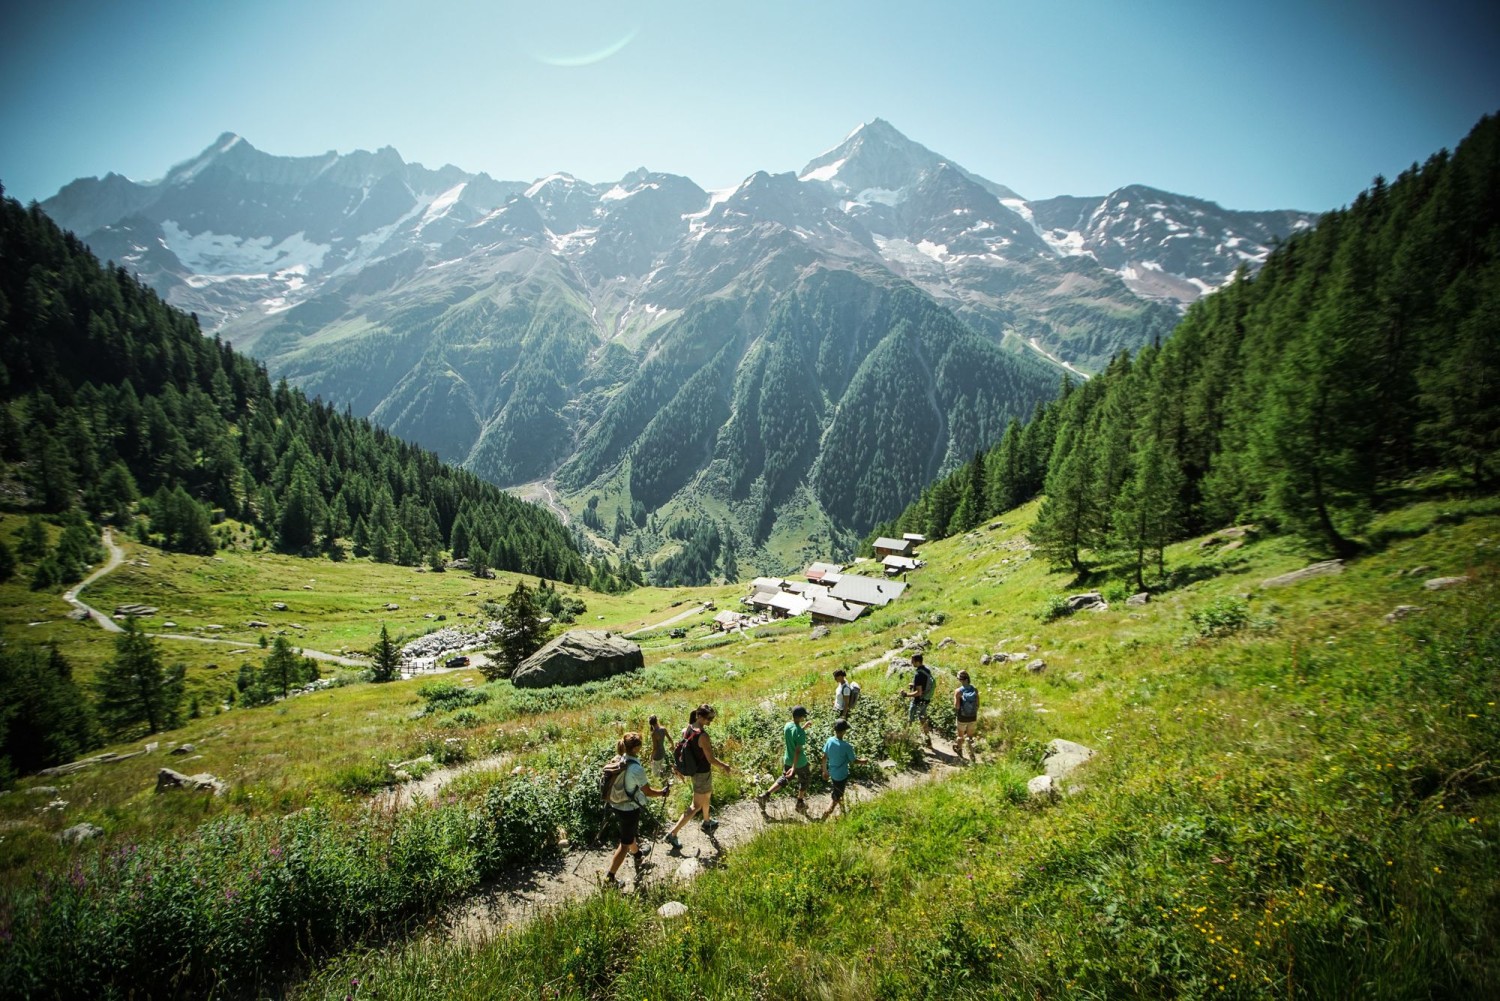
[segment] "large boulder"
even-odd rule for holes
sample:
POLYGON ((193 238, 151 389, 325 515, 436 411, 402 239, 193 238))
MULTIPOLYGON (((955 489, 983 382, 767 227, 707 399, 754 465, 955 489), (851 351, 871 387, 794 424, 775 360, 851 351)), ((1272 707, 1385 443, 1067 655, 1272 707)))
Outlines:
POLYGON ((1096 752, 1092 749, 1080 744, 1062 739, 1054 739, 1049 744, 1043 762, 1044 771, 1057 782, 1070 776, 1074 770, 1094 756, 1096 752))
POLYGON ((619 635, 597 630, 571 630, 554 639, 518 665, 511 677, 514 686, 536 688, 560 685, 575 685, 643 668, 641 646, 619 635))

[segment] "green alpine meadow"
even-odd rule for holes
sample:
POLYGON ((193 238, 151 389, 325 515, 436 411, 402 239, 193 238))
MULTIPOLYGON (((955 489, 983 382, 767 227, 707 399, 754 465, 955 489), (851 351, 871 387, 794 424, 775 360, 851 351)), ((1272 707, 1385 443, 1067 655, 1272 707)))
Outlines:
MULTIPOLYGON (((730 190, 640 168, 611 186, 554 173, 528 186, 376 153, 278 158, 229 133, 157 182, 80 179, 43 204, 0 197, 0 997, 47 999, 749 999, 1500 998, 1500 118, 1484 116, 1463 140, 1326 213, 1239 212, 1141 185, 1030 202, 873 120, 795 174, 757 172, 730 190), (978 688, 978 717, 968 729, 960 671, 978 688), (644 736, 645 794, 624 754, 644 736)), ((600 55, 547 62, 558 71, 593 67, 631 44, 633 32, 600 55)))

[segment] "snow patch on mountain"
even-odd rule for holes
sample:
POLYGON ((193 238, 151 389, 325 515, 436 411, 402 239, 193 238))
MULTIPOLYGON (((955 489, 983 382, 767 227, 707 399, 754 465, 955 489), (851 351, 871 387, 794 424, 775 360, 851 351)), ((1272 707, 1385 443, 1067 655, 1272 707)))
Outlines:
POLYGON ((537 181, 523 192, 528 199, 533 198, 548 186, 555 183, 571 186, 577 184, 577 179, 569 174, 560 172, 551 174, 537 181))
POLYGON ((319 269, 331 246, 306 239, 304 232, 300 231, 276 243, 269 236, 246 238, 206 231, 196 234, 189 233, 171 219, 160 224, 167 246, 189 270, 197 274, 213 276, 230 276, 254 273, 264 277, 274 270, 304 264, 319 269))
POLYGON ((460 197, 467 186, 467 181, 460 183, 437 196, 427 207, 419 227, 424 227, 429 223, 447 214, 460 197))
POLYGON ((847 161, 847 156, 828 164, 806 172, 798 178, 802 181, 834 181, 839 170, 847 161))

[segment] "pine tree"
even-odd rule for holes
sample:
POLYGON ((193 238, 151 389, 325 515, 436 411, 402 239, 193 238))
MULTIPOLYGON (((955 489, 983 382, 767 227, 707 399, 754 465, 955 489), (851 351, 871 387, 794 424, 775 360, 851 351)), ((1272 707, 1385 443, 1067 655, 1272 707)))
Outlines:
POLYGON ((89 707, 73 677, 71 666, 55 646, 42 649, 8 646, 0 649, 0 772, 4 772, 6 760, 21 775, 72 760, 98 743, 89 707))
POLYGON ((1181 529, 1181 494, 1184 482, 1182 470, 1158 435, 1144 435, 1134 458, 1132 475, 1126 480, 1114 506, 1114 542, 1126 555, 1138 589, 1145 590, 1144 569, 1148 565, 1155 562, 1159 574, 1165 574, 1165 548, 1181 529))
POLYGON ((114 658, 101 667, 98 684, 98 711, 102 722, 113 732, 118 734, 144 723, 151 734, 176 725, 183 694, 184 668, 180 665, 164 669, 154 642, 141 631, 133 618, 127 618, 124 629, 117 637, 114 658))
POLYGON ((306 673, 302 658, 293 649, 285 637, 277 636, 272 643, 270 651, 261 670, 261 675, 271 685, 278 688, 282 697, 286 697, 292 685, 301 681, 306 673))
POLYGON ((1089 474, 1092 463, 1085 430, 1069 426, 1060 433, 1053 457, 1053 467, 1046 479, 1045 496, 1029 538, 1052 566, 1070 568, 1077 572, 1083 572, 1082 551, 1090 545, 1092 528, 1095 522, 1095 495, 1089 474))
POLYGON ((545 640, 546 628, 542 623, 534 595, 524 582, 520 580, 502 608, 499 618, 502 628, 498 657, 492 659, 491 666, 485 668, 486 676, 492 679, 509 676, 520 663, 542 646, 545 640))
POLYGON ((400 652, 389 636, 387 627, 383 622, 379 639, 372 651, 372 680, 376 682, 387 682, 395 680, 400 677, 400 652))
POLYGON ((1367 520, 1377 480, 1377 412, 1368 335, 1373 328, 1371 275, 1364 245, 1352 236, 1339 251, 1333 282, 1309 320, 1286 347, 1269 382, 1252 443, 1252 454, 1268 475, 1268 503, 1279 520, 1308 538, 1324 543, 1339 557, 1349 558, 1360 548, 1353 538, 1367 520))
POLYGON ((19 535, 17 553, 20 560, 26 563, 34 563, 44 558, 51 549, 45 525, 40 517, 33 515, 28 517, 19 535))

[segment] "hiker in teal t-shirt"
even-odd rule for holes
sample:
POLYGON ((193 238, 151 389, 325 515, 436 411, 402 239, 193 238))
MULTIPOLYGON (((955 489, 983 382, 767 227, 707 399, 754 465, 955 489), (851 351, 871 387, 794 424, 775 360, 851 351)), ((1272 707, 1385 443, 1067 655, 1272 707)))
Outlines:
POLYGON ((846 720, 840 719, 834 723, 834 735, 828 739, 823 748, 823 771, 825 780, 829 781, 831 788, 831 803, 820 819, 827 819, 837 807, 843 813, 847 809, 844 801, 845 789, 852 764, 866 764, 868 759, 857 757, 853 745, 844 738, 850 726, 846 720))
POLYGON ((806 796, 810 780, 810 764, 807 753, 807 734, 801 723, 807 718, 808 710, 799 704, 792 709, 792 721, 784 726, 783 734, 784 740, 783 773, 770 788, 756 797, 757 802, 763 812, 771 796, 795 777, 799 783, 796 798, 796 811, 807 813, 806 796))

